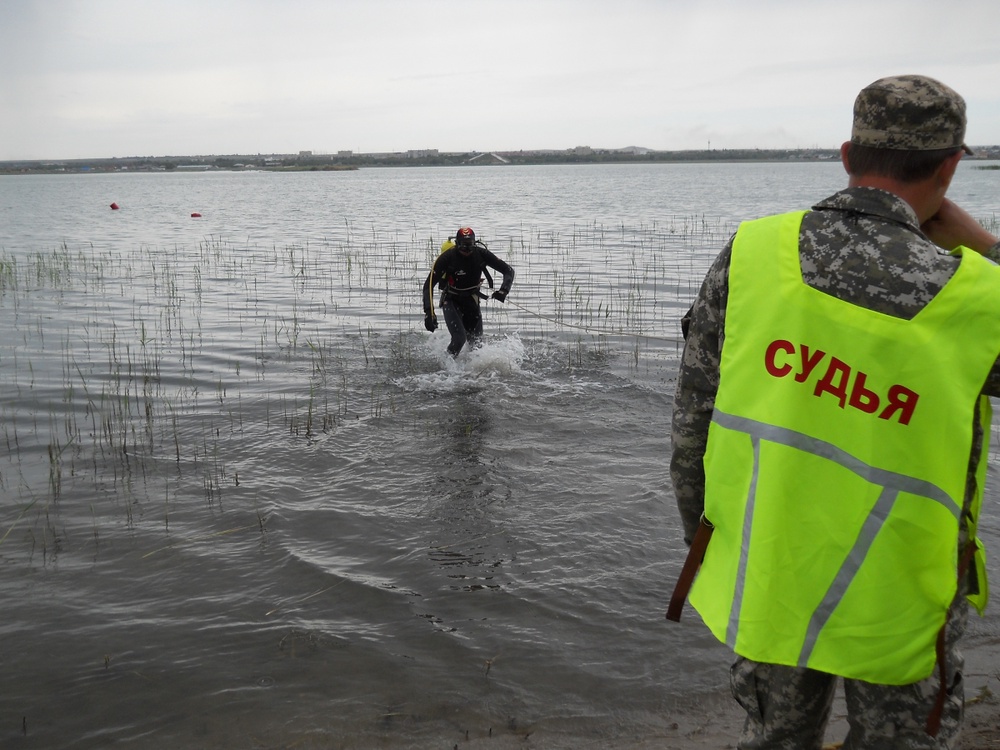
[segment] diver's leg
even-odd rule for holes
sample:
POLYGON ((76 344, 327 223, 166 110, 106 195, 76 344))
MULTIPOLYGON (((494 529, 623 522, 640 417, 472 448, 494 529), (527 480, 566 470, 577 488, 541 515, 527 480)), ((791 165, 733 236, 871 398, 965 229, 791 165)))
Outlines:
POLYGON ((478 298, 470 297, 463 311, 463 322, 467 335, 470 346, 476 346, 481 339, 483 334, 483 323, 480 304, 478 298))
POLYGON ((463 324, 462 315, 453 298, 445 296, 441 304, 442 312, 448 329, 451 336, 451 341, 447 349, 452 356, 457 356, 465 344, 467 339, 466 330, 463 324))

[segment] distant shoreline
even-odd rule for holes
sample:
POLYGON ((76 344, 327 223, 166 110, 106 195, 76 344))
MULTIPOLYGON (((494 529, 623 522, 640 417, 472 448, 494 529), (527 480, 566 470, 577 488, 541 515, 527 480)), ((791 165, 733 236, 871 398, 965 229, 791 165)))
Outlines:
MULTIPOLYGON (((441 152, 434 150, 380 153, 339 152, 335 154, 316 154, 312 153, 256 155, 205 155, 145 157, 118 157, 85 159, 0 161, 0 174, 45 174, 131 172, 258 171, 314 171, 335 172, 377 167, 437 167, 573 164, 717 163, 764 162, 839 162, 840 157, 838 149, 714 149, 677 151, 659 151, 637 148, 607 150, 579 147, 574 149, 503 152, 441 152)), ((983 161, 1000 159, 1000 146, 976 146, 974 160, 983 161)))

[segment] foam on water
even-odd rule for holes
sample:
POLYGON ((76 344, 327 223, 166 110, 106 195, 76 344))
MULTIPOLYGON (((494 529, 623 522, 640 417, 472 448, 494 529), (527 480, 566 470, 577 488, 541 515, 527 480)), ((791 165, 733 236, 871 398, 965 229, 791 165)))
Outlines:
POLYGON ((427 391, 433 393, 467 392, 477 390, 488 384, 492 386, 510 382, 510 377, 524 375, 525 346, 516 332, 495 336, 485 336, 477 346, 464 348, 455 358, 447 350, 450 339, 445 331, 440 330, 419 344, 417 349, 426 357, 428 365, 434 364, 441 369, 411 374, 397 380, 396 384, 405 390, 427 391))

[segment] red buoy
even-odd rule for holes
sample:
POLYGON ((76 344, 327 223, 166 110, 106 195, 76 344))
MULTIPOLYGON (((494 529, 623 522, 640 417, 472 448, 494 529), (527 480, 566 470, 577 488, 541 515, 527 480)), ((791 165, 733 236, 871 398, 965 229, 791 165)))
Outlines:
POLYGON ((191 214, 192 219, 193 218, 200 218, 202 214, 195 212, 191 214))
POLYGON ((118 210, 119 208, 118 204, 114 202, 113 201, 110 205, 110 208, 113 210, 118 210))

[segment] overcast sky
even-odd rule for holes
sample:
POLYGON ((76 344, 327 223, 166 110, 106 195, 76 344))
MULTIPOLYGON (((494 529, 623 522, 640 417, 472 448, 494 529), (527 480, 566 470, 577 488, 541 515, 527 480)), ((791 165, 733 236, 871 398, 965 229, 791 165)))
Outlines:
POLYGON ((920 73, 937 77, 963 94, 969 106, 969 144, 1000 144, 1000 1, 840 0, 355 0, 0 0, 0 160, 148 156, 438 149, 442 151, 645 147, 657 149, 838 147, 849 133, 851 104, 859 88, 887 74, 920 73))

